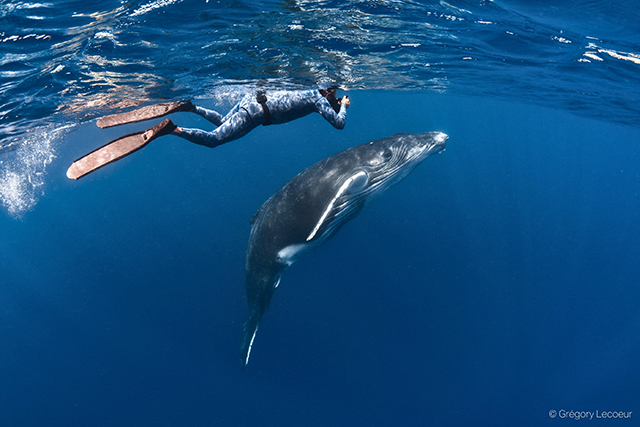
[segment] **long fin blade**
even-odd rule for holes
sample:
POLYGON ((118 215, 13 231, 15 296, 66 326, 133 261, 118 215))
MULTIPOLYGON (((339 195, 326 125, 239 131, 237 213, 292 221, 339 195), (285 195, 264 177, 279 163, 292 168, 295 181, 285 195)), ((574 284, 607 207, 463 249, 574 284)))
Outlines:
POLYGON ((156 138, 160 136, 168 134, 175 129, 175 125, 169 119, 165 119, 163 122, 145 131, 129 134, 112 141, 80 158, 73 162, 67 171, 67 177, 70 179, 78 179, 108 164, 116 161, 142 148, 156 138))
POLYGON ((106 128, 129 123, 135 123, 156 118, 158 118, 171 113, 183 111, 191 111, 194 107, 190 101, 180 101, 176 102, 157 104, 143 107, 132 111, 110 115, 98 119, 97 126, 101 128, 106 128))

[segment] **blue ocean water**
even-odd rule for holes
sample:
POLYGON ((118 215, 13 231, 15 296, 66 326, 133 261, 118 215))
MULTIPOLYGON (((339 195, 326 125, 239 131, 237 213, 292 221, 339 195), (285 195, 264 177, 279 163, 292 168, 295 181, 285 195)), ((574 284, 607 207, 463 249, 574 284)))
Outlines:
MULTIPOLYGON (((556 425, 574 422, 569 414, 594 412, 592 423, 633 425, 640 414, 639 361, 640 144, 639 108, 640 22, 635 2, 573 1, 269 1, 159 0, 37 3, 10 1, 0 2, 0 278, 0 424, 9 426, 220 425, 556 425), (446 152, 432 157, 343 228, 330 242, 297 262, 284 275, 256 339, 249 367, 241 371, 238 355, 242 325, 248 313, 244 292, 244 261, 252 214, 286 181, 315 162, 348 147, 399 132, 436 131, 449 134, 446 152), (99 130, 94 118, 132 105, 187 98, 222 112, 257 85, 293 89, 334 82, 349 90, 351 101, 346 128, 338 132, 316 114, 288 124, 256 129, 242 139, 212 150, 169 136, 76 182, 64 175, 72 160, 120 135, 146 128, 142 124, 99 130), (630 420, 596 418, 595 412, 623 411, 630 420)), ((182 113, 171 117, 179 125, 212 129, 205 120, 182 113)))

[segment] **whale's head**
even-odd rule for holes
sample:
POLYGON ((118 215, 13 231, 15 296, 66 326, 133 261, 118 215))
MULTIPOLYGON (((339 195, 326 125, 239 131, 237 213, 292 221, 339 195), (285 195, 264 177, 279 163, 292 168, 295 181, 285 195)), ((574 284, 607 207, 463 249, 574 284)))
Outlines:
POLYGON ((429 133, 412 134, 400 133, 362 145, 368 149, 362 151, 361 162, 369 177, 370 191, 377 193, 381 192, 401 181, 429 156, 444 151, 448 136, 441 132, 427 132, 429 133))

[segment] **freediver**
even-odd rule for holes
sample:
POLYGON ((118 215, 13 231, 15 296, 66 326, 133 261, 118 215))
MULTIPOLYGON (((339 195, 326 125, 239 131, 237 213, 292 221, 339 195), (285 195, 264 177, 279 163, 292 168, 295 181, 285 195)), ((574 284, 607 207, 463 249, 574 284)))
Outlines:
POLYGON ((212 131, 178 127, 169 118, 146 130, 126 135, 110 142, 98 149, 75 161, 66 173, 70 179, 77 179, 105 165, 115 161, 143 147, 158 137, 171 134, 185 139, 194 143, 212 148, 243 137, 258 126, 287 123, 315 112, 319 113, 337 129, 343 129, 346 122, 346 111, 350 106, 348 95, 336 99, 337 87, 333 86, 326 89, 314 89, 291 91, 273 91, 267 92, 260 90, 255 94, 246 94, 224 117, 216 111, 198 106, 189 101, 182 101, 148 106, 129 112, 107 116, 98 120, 97 125, 103 128, 157 118, 176 112, 189 112, 198 114, 218 127, 212 131))

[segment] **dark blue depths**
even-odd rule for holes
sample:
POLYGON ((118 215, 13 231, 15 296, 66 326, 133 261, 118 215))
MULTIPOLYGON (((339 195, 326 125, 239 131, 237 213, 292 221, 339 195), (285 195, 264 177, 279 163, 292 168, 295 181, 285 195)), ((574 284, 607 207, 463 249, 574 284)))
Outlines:
MULTIPOLYGON (((242 140, 211 150, 171 137, 161 138, 143 150, 74 183, 63 174, 73 158, 131 129, 99 130, 90 122, 69 133, 49 170, 45 194, 36 207, 18 219, 2 216, 0 313, 0 420, 3 425, 57 426, 84 425, 472 425, 485 424, 554 425, 565 420, 549 417, 549 411, 638 411, 640 295, 637 284, 640 247, 638 129, 575 117, 560 111, 490 100, 427 93, 354 91, 346 129, 338 132, 316 115, 285 125, 257 129, 242 140), (314 162, 347 147, 395 133, 441 130, 450 136, 446 151, 425 161, 407 179, 381 197, 323 247, 299 261, 285 273, 257 337, 250 365, 242 372, 237 352, 247 308, 244 298, 244 259, 251 215, 284 182, 314 162)), ((177 124, 207 127, 205 122, 184 114, 174 117, 177 124)))

